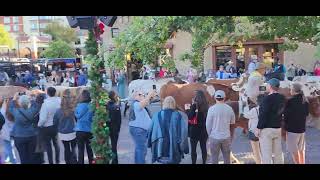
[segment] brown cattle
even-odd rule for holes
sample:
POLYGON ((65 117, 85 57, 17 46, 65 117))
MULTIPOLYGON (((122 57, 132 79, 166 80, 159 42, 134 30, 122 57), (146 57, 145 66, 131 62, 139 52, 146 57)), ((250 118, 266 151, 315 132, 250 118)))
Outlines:
MULTIPOLYGON (((309 112, 312 117, 319 118, 320 116, 320 96, 308 96, 307 98, 309 102, 309 112)), ((287 100, 288 99, 292 97, 292 95, 290 93, 290 88, 280 88, 279 91, 279 93, 285 96, 287 100)))
POLYGON ((229 86, 230 86, 234 83, 236 83, 240 80, 237 78, 233 79, 211 79, 206 82, 209 84, 223 84, 229 86))
POLYGON ((29 91, 25 88, 20 86, 0 86, 0 96, 4 98, 10 98, 14 96, 17 92, 25 92, 29 91))
POLYGON ((165 97, 169 96, 173 96, 176 101, 177 108, 182 111, 186 111, 185 110, 184 108, 185 104, 190 104, 192 103, 192 99, 195 95, 195 91, 198 90, 202 90, 205 94, 206 98, 209 103, 210 106, 214 104, 215 102, 214 98, 212 98, 212 97, 207 90, 208 86, 213 85, 216 91, 217 90, 222 90, 226 92, 226 96, 228 101, 227 102, 233 109, 237 117, 236 123, 235 127, 240 127, 247 131, 248 127, 248 120, 242 117, 240 119, 239 114, 239 103, 238 101, 239 97, 238 92, 232 90, 229 86, 221 84, 204 84, 198 83, 186 84, 180 85, 182 84, 169 83, 165 85, 160 89, 160 96, 161 102, 165 97))
POLYGON ((227 100, 236 101, 239 99, 239 93, 235 91, 233 91, 231 87, 223 84, 213 84, 209 83, 205 84, 200 83, 184 84, 169 83, 167 84, 162 86, 160 90, 160 96, 161 102, 165 97, 169 96, 173 96, 175 98, 177 105, 178 108, 183 111, 184 109, 184 105, 186 104, 190 104, 192 101, 193 96, 194 98, 195 92, 196 90, 200 90, 204 91, 208 101, 213 105, 214 101, 209 93, 207 89, 208 87, 213 86, 215 90, 222 90, 226 93, 227 99, 227 100))
POLYGON ((165 93, 160 93, 163 95, 165 94, 166 96, 162 96, 159 98, 163 99, 168 96, 170 96, 174 97, 178 109, 182 111, 184 111, 184 108, 185 104, 190 104, 192 103, 192 99, 195 95, 195 91, 198 90, 202 90, 205 94, 207 101, 208 99, 209 104, 213 104, 214 102, 207 90, 207 86, 205 84, 197 83, 191 83, 193 84, 188 84, 177 89, 173 88, 171 88, 176 90, 171 93, 173 94, 165 93))

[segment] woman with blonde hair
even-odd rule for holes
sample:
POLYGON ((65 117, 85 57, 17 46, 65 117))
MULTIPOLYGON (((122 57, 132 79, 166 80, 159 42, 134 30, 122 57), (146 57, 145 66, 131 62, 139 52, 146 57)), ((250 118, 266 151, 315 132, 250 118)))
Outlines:
POLYGON ((181 114, 176 109, 176 104, 175 99, 171 96, 169 96, 164 99, 163 103, 163 107, 161 111, 154 114, 152 120, 152 124, 148 134, 148 147, 151 148, 152 156, 152 163, 169 164, 179 164, 184 155, 189 153, 188 143, 187 122, 183 118, 181 114))
POLYGON ((76 132, 74 131, 75 123, 74 109, 75 107, 75 99, 71 94, 70 90, 68 89, 67 89, 63 91, 63 95, 61 101, 61 108, 59 108, 56 112, 54 116, 54 121, 58 126, 58 131, 59 139, 63 141, 62 142, 64 146, 64 155, 66 164, 76 164, 76 150, 75 152, 76 144, 76 132))

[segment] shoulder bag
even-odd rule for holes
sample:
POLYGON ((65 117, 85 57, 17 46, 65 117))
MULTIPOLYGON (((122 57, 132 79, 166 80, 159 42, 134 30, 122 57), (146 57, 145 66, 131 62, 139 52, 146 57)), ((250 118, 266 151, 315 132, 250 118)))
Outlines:
MULTIPOLYGON (((259 138, 255 136, 254 132, 250 131, 249 130, 248 135, 249 140, 254 141, 259 141, 259 138)), ((256 109, 257 114, 259 117, 259 114, 257 108, 256 109)))

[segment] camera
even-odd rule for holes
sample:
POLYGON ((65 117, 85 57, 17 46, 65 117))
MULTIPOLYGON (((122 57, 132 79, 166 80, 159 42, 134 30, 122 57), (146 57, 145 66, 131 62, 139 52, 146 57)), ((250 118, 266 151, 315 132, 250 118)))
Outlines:
POLYGON ((266 86, 259 86, 259 91, 264 91, 262 92, 266 91, 266 86))
POLYGON ((19 92, 19 96, 26 95, 26 92, 19 92))

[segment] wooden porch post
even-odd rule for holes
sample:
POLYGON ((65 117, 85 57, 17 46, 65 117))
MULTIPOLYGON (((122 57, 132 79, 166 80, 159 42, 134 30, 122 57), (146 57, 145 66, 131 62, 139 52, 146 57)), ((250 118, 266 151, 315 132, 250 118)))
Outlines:
POLYGON ((216 47, 214 46, 212 46, 212 65, 213 63, 212 67, 215 73, 216 69, 216 47))
POLYGON ((245 64, 245 69, 247 70, 248 69, 249 61, 249 47, 247 46, 245 46, 244 58, 245 64))
POLYGON ((237 64, 236 57, 237 59, 236 54, 236 50, 235 46, 231 46, 231 59, 233 63, 234 66, 237 67, 237 64))

